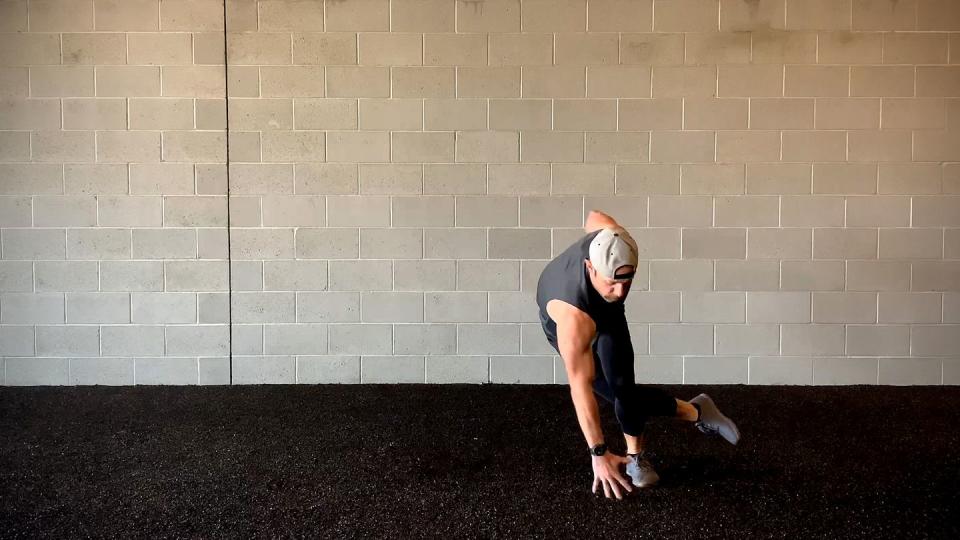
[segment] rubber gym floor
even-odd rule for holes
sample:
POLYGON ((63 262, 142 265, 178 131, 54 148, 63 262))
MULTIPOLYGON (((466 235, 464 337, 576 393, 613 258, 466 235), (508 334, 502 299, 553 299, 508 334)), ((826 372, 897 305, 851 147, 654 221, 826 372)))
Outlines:
MULTIPOLYGON (((739 427, 743 438, 737 447, 700 433, 690 422, 658 417, 648 423, 649 450, 661 484, 618 500, 591 493, 592 465, 566 386, 476 385, 420 385, 331 385, 3 387, 0 391, 0 536, 6 538, 149 537, 520 538, 960 538, 960 388, 952 387, 667 385, 662 387, 684 400, 705 391, 739 427)), ((626 450, 610 405, 599 400, 606 440, 617 454, 626 450)))

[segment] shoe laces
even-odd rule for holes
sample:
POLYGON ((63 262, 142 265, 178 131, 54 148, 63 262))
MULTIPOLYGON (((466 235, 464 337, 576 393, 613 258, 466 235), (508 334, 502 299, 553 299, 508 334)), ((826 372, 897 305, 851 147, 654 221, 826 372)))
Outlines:
POLYGON ((715 427, 709 425, 701 420, 696 422, 696 426, 700 431, 709 435, 719 435, 719 429, 715 427))

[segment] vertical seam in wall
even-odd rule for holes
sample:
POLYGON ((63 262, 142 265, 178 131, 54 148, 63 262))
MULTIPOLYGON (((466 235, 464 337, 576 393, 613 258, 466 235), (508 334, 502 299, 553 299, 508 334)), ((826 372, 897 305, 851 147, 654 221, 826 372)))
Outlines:
MULTIPOLYGON (((229 150, 230 146, 229 111, 229 93, 227 19, 227 0, 223 0, 224 50, 224 81, 225 123, 224 127, 225 137, 226 200, 226 231, 227 235, 228 303, 228 342, 229 384, 233 385, 233 356, 232 341, 233 327, 232 304, 232 266, 230 204, 230 165, 229 150)), ((198 373, 199 371, 199 358, 198 360, 198 373)))

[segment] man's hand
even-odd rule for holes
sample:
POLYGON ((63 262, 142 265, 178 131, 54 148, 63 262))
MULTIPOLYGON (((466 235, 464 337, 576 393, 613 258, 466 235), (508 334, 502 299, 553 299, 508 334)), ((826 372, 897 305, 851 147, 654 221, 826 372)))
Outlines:
POLYGON ((592 492, 596 494, 598 485, 602 483, 605 494, 607 498, 611 498, 611 489, 618 499, 622 499, 620 491, 621 487, 628 492, 634 491, 631 484, 620 472, 620 466, 629 462, 629 458, 625 456, 621 456, 608 452, 601 456, 592 456, 592 464, 595 477, 592 488, 592 492))

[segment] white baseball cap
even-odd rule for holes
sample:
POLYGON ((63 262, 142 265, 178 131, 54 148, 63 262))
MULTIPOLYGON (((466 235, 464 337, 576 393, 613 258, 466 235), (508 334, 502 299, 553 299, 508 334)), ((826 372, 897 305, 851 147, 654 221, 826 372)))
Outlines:
POLYGON ((626 230, 620 227, 602 229, 591 242, 589 250, 589 258, 594 268, 601 274, 610 279, 619 280, 633 279, 638 261, 638 249, 635 241, 626 230), (615 274, 616 270, 623 265, 629 265, 634 267, 634 271, 627 273, 615 274))

